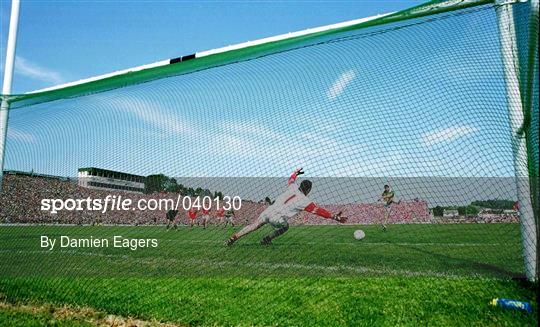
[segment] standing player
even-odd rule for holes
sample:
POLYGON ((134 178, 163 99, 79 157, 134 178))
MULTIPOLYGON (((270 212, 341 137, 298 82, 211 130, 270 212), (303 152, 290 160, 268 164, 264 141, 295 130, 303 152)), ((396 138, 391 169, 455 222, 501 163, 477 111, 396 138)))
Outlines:
POLYGON ((200 218, 203 225, 203 228, 206 229, 206 227, 209 221, 210 217, 210 209, 205 209, 207 208, 202 207, 201 212, 201 218, 200 218))
POLYGON ((288 220, 303 211, 309 212, 327 219, 332 219, 342 223, 346 222, 347 218, 341 216, 341 211, 337 214, 333 214, 321 207, 319 207, 307 197, 311 189, 312 185, 311 181, 307 180, 302 181, 299 186, 295 183, 297 176, 304 173, 301 168, 293 173, 288 181, 288 187, 286 191, 277 198, 273 204, 263 211, 257 220, 231 236, 226 244, 230 246, 234 244, 238 239, 258 229, 266 224, 270 224, 275 230, 261 240, 261 244, 266 245, 271 244, 272 240, 286 232, 289 228, 288 220))
POLYGON ((233 228, 235 226, 234 221, 234 220, 236 217, 234 210, 233 211, 232 207, 228 210, 226 210, 224 214, 225 220, 224 228, 226 228, 229 223, 230 223, 233 228))
POLYGON ((381 224, 383 231, 387 230, 386 222, 387 223, 392 207, 392 204, 400 204, 401 200, 397 202, 394 201, 395 193, 393 192, 388 184, 386 184, 379 200, 383 202, 385 210, 384 215, 383 221, 381 224))
POLYGON ((192 207, 188 210, 187 214, 188 216, 189 225, 191 229, 196 221, 198 212, 196 208, 192 207))
POLYGON ((172 210, 168 210, 166 214, 167 224, 166 229, 168 230, 169 228, 176 229, 177 229, 177 225, 175 221, 176 216, 178 212, 178 210, 174 210, 170 209, 172 210))
POLYGON ((224 223, 225 215, 225 209, 222 207, 217 210, 215 215, 216 221, 220 224, 224 223))

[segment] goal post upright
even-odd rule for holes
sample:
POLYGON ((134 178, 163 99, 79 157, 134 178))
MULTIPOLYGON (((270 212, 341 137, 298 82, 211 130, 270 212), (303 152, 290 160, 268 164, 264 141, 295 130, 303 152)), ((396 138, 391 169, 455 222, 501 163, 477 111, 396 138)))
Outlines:
POLYGON ((3 178, 5 151, 5 147, 7 135, 9 110, 9 101, 7 97, 11 94, 13 73, 14 69, 15 56, 19 14, 20 0, 12 0, 7 48, 2 91, 2 97, 0 109, 0 193, 1 195, 3 178))
POLYGON ((504 72, 505 85, 509 119, 511 130, 516 185, 519 204, 519 210, 526 277, 530 280, 537 280, 537 231, 532 201, 528 168, 527 164, 528 160, 527 143, 523 129, 525 121, 524 105, 522 100, 519 76, 519 69, 520 65, 516 40, 516 33, 513 9, 513 5, 521 1, 515 0, 495 0, 501 54, 504 72))

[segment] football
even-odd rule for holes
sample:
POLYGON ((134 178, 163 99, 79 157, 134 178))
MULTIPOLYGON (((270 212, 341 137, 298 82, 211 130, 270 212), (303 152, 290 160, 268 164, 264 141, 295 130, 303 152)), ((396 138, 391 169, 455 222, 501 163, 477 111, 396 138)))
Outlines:
POLYGON ((365 238, 365 234, 363 230, 356 230, 354 233, 354 237, 356 240, 360 240, 364 238, 365 238))

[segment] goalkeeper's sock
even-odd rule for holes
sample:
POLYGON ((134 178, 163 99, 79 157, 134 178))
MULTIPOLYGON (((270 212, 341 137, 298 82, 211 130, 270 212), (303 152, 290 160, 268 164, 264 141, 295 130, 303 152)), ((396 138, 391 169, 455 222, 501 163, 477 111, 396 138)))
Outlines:
POLYGON ((233 235, 227 240, 226 244, 227 246, 231 246, 238 240, 238 236, 235 234, 233 235))
POLYGON ((266 236, 261 240, 260 244, 263 245, 271 245, 272 243, 272 238, 270 236, 266 236))

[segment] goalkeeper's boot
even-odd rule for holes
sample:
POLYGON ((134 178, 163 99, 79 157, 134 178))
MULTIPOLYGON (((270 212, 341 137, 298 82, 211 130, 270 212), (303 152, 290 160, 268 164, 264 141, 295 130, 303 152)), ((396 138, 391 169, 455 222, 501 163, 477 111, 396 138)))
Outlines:
POLYGON ((228 246, 232 246, 238 239, 239 238, 235 235, 231 236, 226 242, 227 247, 228 246))
POLYGON ((260 242, 261 245, 263 245, 267 246, 272 244, 272 238, 269 236, 265 236, 260 242))

